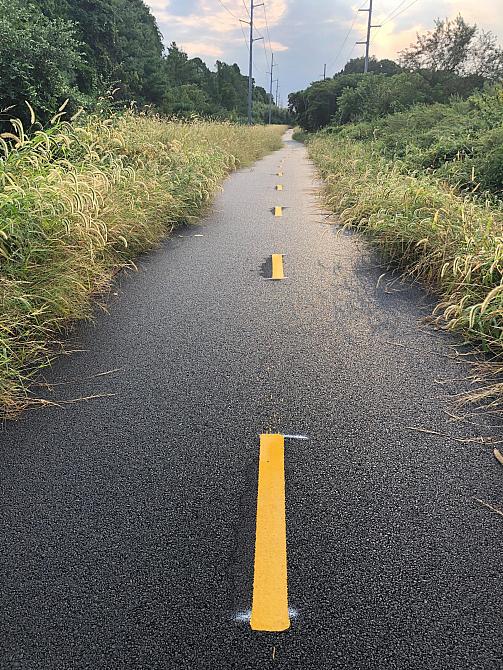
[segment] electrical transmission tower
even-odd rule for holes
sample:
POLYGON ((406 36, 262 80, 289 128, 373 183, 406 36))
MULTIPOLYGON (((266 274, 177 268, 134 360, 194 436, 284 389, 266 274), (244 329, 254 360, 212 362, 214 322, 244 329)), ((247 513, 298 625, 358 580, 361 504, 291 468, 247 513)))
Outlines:
POLYGON ((364 66, 364 73, 368 73, 369 63, 369 56, 371 33, 371 29, 382 27, 379 25, 372 25, 373 0, 369 0, 369 9, 358 9, 361 11, 368 12, 367 37, 366 41, 360 41, 356 44, 365 44, 366 46, 364 66))
POLYGON ((250 21, 240 20, 244 23, 249 24, 250 28, 249 47, 249 71, 248 94, 248 124, 253 125, 253 46, 254 42, 263 39, 263 37, 254 38, 254 11, 257 7, 264 6, 264 3, 255 4, 254 0, 250 0, 250 21))

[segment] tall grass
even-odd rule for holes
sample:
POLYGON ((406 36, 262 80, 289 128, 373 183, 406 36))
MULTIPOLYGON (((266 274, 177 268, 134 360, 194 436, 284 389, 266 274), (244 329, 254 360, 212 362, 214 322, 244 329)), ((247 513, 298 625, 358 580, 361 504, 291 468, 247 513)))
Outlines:
POLYGON ((93 117, 73 124, 56 120, 53 127, 26 135, 20 123, 15 123, 13 134, 0 138, 0 296, 2 307, 0 318, 0 415, 13 416, 30 401, 30 383, 42 367, 49 364, 56 340, 72 320, 86 318, 92 314, 92 295, 106 284, 115 270, 125 265, 138 253, 154 246, 177 225, 194 220, 213 196, 227 173, 281 147, 282 127, 247 127, 223 123, 196 122, 188 123, 168 122, 158 117, 125 115, 107 119, 93 117))
MULTIPOLYGON (((472 196, 462 196, 454 188, 426 174, 407 175, 397 163, 389 162, 369 144, 322 134, 309 139, 309 151, 326 182, 326 199, 330 208, 340 215, 343 223, 363 231, 378 245, 384 249, 391 261, 397 264, 409 275, 422 281, 440 296, 434 315, 447 329, 459 332, 501 361, 503 353, 503 208, 494 200, 477 200, 472 196)), ((492 383, 483 399, 503 407, 503 384, 492 383)), ((495 371, 503 372, 503 362, 495 371)))

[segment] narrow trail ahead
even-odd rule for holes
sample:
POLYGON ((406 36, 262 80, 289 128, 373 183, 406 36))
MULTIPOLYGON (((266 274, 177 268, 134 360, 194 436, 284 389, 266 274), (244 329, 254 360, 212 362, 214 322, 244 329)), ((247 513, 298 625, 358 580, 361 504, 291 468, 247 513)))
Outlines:
POLYGON ((46 379, 53 385, 46 397, 59 402, 103 393, 103 398, 26 412, 18 422, 8 424, 0 434, 2 603, 0 627, 0 667, 4 670, 199 669, 328 668, 381 670, 495 670, 503 665, 501 550, 502 519, 476 501, 501 502, 502 472, 485 447, 410 430, 417 427, 468 439, 491 429, 450 423, 440 396, 460 389, 456 382, 435 383, 465 377, 468 368, 449 357, 452 340, 420 325, 430 306, 419 289, 377 278, 386 270, 362 240, 325 223, 316 198, 314 173, 303 146, 288 138, 283 150, 232 176, 201 226, 185 229, 139 261, 139 273, 122 274, 112 290, 108 314, 99 314, 95 325, 80 327, 73 340, 81 351, 57 361, 46 379), (285 439, 286 495, 282 503, 279 465, 268 492, 277 486, 279 522, 286 503, 289 629, 281 633, 256 632, 250 628, 260 433, 303 434, 309 441, 285 439), (270 281, 271 254, 284 254, 285 281, 270 281), (272 215, 276 205, 285 207, 282 218, 272 215))

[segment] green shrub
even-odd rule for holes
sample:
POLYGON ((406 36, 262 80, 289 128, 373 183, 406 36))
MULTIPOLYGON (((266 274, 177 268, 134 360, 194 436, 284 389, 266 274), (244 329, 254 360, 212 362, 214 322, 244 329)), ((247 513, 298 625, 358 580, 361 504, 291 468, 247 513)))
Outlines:
MULTIPOLYGON (((464 101, 454 99, 450 104, 417 105, 406 111, 389 115, 381 119, 342 126, 334 125, 324 129, 323 134, 335 135, 345 139, 370 142, 373 150, 390 160, 397 160, 404 171, 425 171, 447 180, 460 189, 478 192, 489 191, 497 195, 503 193, 502 164, 503 140, 503 90, 499 87, 475 95, 464 101)), ((348 96, 358 93, 357 89, 347 92, 348 96)))
POLYGON ((2 36, 0 43, 0 126, 7 130, 10 116, 21 117, 24 123, 28 124, 30 120, 30 113, 24 101, 28 101, 35 107, 42 122, 46 122, 58 109, 67 98, 70 102, 70 109, 76 109, 78 105, 89 101, 78 89, 76 82, 85 65, 81 56, 81 45, 75 38, 74 27, 68 22, 61 19, 48 19, 37 7, 18 0, 0 0, 0 32, 2 36))

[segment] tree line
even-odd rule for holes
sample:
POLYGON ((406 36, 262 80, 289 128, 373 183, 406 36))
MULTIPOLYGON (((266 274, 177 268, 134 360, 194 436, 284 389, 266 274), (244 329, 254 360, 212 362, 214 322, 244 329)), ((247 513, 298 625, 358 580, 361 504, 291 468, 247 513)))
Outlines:
POLYGON ((341 125, 378 119, 394 113, 404 111, 418 104, 447 103, 454 97, 465 99, 488 84, 503 80, 503 51, 498 45, 494 35, 466 23, 459 15, 453 20, 437 20, 433 30, 424 35, 418 35, 417 42, 401 53, 399 61, 370 59, 369 68, 370 75, 363 75, 363 58, 352 59, 331 79, 315 82, 304 90, 289 95, 289 108, 301 127, 310 132, 316 131, 330 124, 341 125))
MULTIPOLYGON (((201 58, 191 58, 173 43, 165 50, 156 20, 142 0, 0 0, 0 66, 2 73, 0 80, 0 111, 3 121, 15 116, 28 122, 29 114, 25 101, 30 103, 43 123, 48 121, 65 100, 69 100, 68 112, 76 111, 80 107, 91 110, 98 105, 124 106, 133 103, 141 107, 151 105, 162 114, 182 116, 200 115, 239 120, 246 117, 248 78, 241 74, 238 65, 217 61, 215 70, 210 70, 201 58)), ((269 95, 261 86, 254 86, 255 120, 264 122, 267 118, 269 95)), ((273 122, 284 122, 287 112, 274 107, 273 122)))

